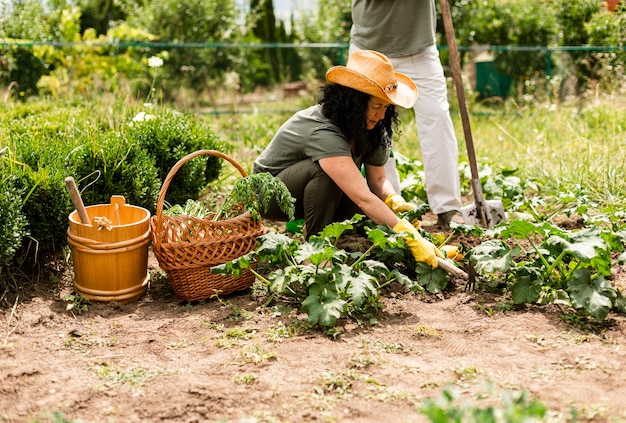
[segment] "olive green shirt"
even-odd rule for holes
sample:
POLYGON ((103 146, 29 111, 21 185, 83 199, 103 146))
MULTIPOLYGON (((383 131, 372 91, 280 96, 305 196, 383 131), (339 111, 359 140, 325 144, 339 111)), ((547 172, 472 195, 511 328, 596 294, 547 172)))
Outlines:
POLYGON ((389 57, 404 57, 414 55, 426 48, 435 44, 436 18, 436 9, 434 0, 352 0, 352 15, 351 42, 361 49, 374 50, 382 53, 389 57))
POLYGON ((315 162, 324 158, 341 156, 352 157, 359 169, 363 163, 379 166, 383 166, 388 160, 390 152, 388 148, 384 146, 379 147, 366 157, 353 157, 350 144, 340 129, 321 113, 321 105, 315 105, 296 113, 281 126, 269 144, 253 164, 253 173, 268 172, 275 176, 283 170, 305 159, 310 159, 315 162))

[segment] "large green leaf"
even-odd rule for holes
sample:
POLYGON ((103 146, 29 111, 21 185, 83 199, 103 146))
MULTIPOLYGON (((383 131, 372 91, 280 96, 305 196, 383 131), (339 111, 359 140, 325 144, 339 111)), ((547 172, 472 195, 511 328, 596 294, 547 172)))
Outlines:
POLYGON ((512 221, 505 225, 499 233, 499 236, 503 239, 513 238, 522 239, 527 238, 533 234, 546 236, 553 235, 565 237, 567 232, 547 222, 536 223, 520 220, 512 221))
POLYGON ((318 285, 317 289, 311 289, 310 294, 302 303, 302 307, 308 314, 308 319, 311 324, 326 327, 334 327, 338 319, 345 316, 347 312, 347 303, 341 299, 334 293, 318 285))
POLYGON ((568 241, 564 238, 560 236, 551 236, 547 241, 548 244, 553 245, 558 245, 569 252, 575 257, 584 262, 588 263, 594 258, 598 256, 599 252, 606 250, 608 246, 604 239, 600 235, 599 228, 589 228, 571 234, 571 241, 568 241))
POLYGON ((514 304, 520 304, 529 303, 531 304, 537 301, 541 292, 543 281, 539 279, 532 278, 529 276, 520 276, 511 288, 512 294, 512 300, 514 304))
POLYGON ((309 261, 317 266, 324 264, 326 262, 332 262, 333 258, 344 260, 346 253, 344 250, 340 250, 329 244, 322 239, 318 238, 312 238, 309 242, 302 244, 296 252, 294 256, 295 260, 299 263, 309 261))
POLYGON ((484 275, 492 274, 498 271, 503 272, 507 272, 511 267, 514 257, 519 256, 520 250, 516 247, 512 249, 505 243, 499 240, 488 240, 471 250, 471 259, 475 264, 475 269, 479 274, 484 275))
POLYGON ((349 276, 348 283, 348 292, 352 299, 352 303, 359 308, 367 299, 367 298, 372 296, 377 297, 378 295, 378 290, 375 284, 377 279, 363 272, 359 271, 355 276, 349 276))
POLYGON ((576 308, 582 308, 593 317, 599 320, 604 320, 613 306, 610 298, 605 295, 605 291, 612 289, 601 275, 591 279, 591 271, 588 269, 578 269, 568 283, 568 289, 572 301, 572 305, 576 308))
POLYGON ((439 268, 435 269, 424 263, 420 262, 416 264, 417 281, 425 290, 432 294, 435 294, 440 292, 446 288, 448 281, 448 275, 446 271, 439 268))

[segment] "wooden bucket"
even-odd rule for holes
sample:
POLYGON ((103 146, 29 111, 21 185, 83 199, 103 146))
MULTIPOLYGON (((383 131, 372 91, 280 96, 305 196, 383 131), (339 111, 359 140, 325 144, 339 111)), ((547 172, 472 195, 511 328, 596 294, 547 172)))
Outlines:
POLYGON ((112 196, 110 204, 95 205, 86 207, 90 224, 82 224, 78 213, 75 209, 69 216, 68 241, 70 245, 75 275, 74 284, 76 291, 91 300, 100 301, 117 301, 123 304, 138 300, 145 294, 149 278, 147 265, 148 261, 148 247, 150 240, 150 212, 143 208, 125 204, 124 196, 112 196))

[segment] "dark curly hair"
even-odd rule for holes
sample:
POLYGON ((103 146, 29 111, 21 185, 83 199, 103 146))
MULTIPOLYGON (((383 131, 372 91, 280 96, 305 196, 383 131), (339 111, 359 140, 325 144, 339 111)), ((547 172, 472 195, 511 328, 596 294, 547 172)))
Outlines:
POLYGON ((388 148, 392 148, 393 129, 399 127, 398 114, 393 103, 387 108, 384 119, 379 122, 373 130, 367 130, 366 121, 367 106, 371 96, 367 94, 354 89, 333 83, 329 83, 321 87, 318 102, 322 109, 322 113, 334 124, 338 126, 349 142, 353 140, 361 142, 355 142, 355 149, 354 153, 358 156, 362 156, 375 149, 382 144, 388 148))

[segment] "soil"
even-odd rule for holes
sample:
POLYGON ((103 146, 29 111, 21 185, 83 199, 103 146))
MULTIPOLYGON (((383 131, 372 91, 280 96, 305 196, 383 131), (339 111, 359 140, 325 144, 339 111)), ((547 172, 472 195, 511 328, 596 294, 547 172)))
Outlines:
MULTIPOLYGON (((73 291, 71 266, 60 279, 38 282, 36 292, 16 302, 15 308, 0 310, 3 328, 0 343, 0 422, 431 422, 422 410, 428 398, 442 401, 435 406, 450 416, 453 411, 494 409, 505 415, 510 400, 517 398, 517 416, 533 415, 532 404, 543 404, 548 410, 544 421, 626 422, 626 316, 613 314, 602 324, 587 322, 558 306, 525 306, 514 310, 501 306, 503 298, 483 291, 466 292, 464 284, 456 280, 440 295, 387 292, 375 326, 353 321, 341 322, 335 335, 308 328, 306 315, 294 310, 281 313, 264 305, 251 289, 204 302, 189 304, 178 302, 151 253, 149 267, 152 279, 145 297, 130 303, 92 303, 83 312, 65 310, 68 303, 59 299, 73 291), (446 403, 444 393, 451 395, 446 403)), ((626 267, 614 267, 614 283, 625 283, 626 267)), ((472 420, 467 417, 437 421, 485 421, 483 417, 472 420)), ((497 421, 522 421, 508 417, 497 421)))

